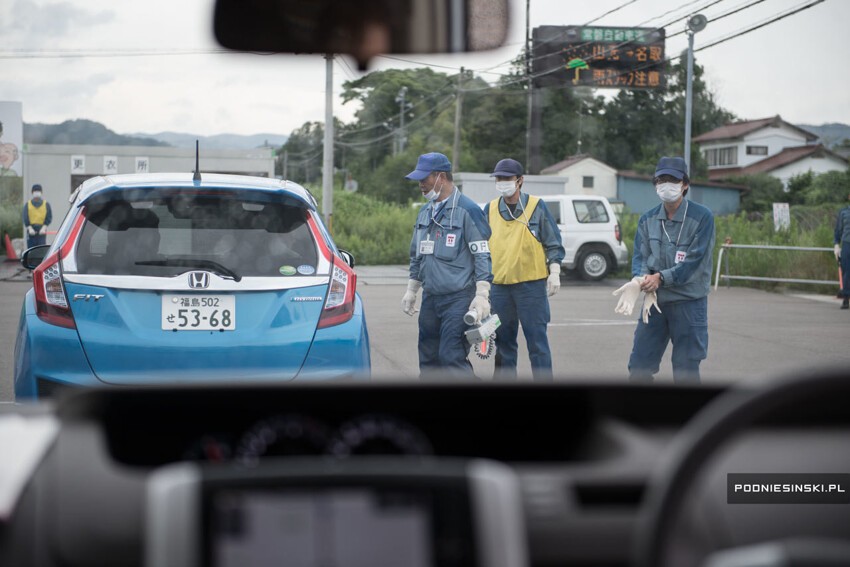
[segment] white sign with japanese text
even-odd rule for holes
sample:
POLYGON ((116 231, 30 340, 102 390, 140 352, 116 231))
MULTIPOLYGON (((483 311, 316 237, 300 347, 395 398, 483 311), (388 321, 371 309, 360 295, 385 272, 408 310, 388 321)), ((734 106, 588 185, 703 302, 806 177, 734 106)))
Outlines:
POLYGON ((118 174, 118 156, 103 156, 103 174, 118 174))
POLYGON ((71 155, 71 163, 70 165, 72 174, 83 174, 86 172, 85 159, 85 155, 71 155))

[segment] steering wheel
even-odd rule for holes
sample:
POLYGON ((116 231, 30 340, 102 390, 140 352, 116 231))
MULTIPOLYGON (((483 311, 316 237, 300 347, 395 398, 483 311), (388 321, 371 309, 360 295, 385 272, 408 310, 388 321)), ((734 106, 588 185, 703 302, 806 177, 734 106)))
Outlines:
MULTIPOLYGON (((632 564, 636 567, 674 567, 668 554, 672 544, 676 521, 699 473, 708 461, 725 442, 754 423, 776 416, 777 412, 822 400, 843 400, 850 413, 850 375, 846 371, 824 374, 806 375, 777 381, 766 388, 737 387, 718 397, 685 426, 671 448, 666 466, 659 467, 649 479, 644 521, 638 523, 632 564)), ((828 567, 848 564, 850 556, 850 525, 848 523, 846 539, 788 539, 741 547, 713 554, 701 564, 710 567, 787 567, 806 566, 828 567)))

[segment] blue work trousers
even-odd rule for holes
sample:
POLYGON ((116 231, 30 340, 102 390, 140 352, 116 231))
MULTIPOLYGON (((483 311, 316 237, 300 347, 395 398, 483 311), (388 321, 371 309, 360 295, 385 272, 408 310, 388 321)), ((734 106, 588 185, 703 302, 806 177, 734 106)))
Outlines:
POLYGON ((464 314, 468 311, 475 294, 475 287, 444 295, 433 295, 424 292, 419 317, 419 357, 420 379, 435 379, 451 377, 475 378, 474 373, 468 357, 470 346, 465 337, 465 332, 469 327, 463 321, 464 314))
POLYGON ((29 235, 27 230, 25 233, 27 236, 27 249, 35 246, 42 245, 46 244, 46 235, 34 234, 36 235, 29 235))
POLYGON ((844 297, 846 298, 850 297, 850 242, 844 241, 842 244, 840 258, 840 265, 842 273, 842 292, 844 297))
POLYGON ((700 383, 699 364, 706 358, 708 345, 707 304, 707 296, 699 299, 660 304, 661 313, 653 307, 647 325, 639 317, 634 336, 633 348, 629 362, 630 381, 639 382, 652 382, 654 374, 658 372, 661 360, 669 341, 673 342, 672 361, 674 381, 678 383, 700 383))
POLYGON ((547 326, 550 320, 550 309, 545 278, 540 280, 507 285, 492 285, 490 297, 492 312, 498 314, 501 322, 496 335, 496 352, 494 380, 515 380, 517 376, 518 344, 518 326, 521 325, 526 339, 532 371, 532 375, 535 381, 553 381, 551 353, 547 333, 547 326))

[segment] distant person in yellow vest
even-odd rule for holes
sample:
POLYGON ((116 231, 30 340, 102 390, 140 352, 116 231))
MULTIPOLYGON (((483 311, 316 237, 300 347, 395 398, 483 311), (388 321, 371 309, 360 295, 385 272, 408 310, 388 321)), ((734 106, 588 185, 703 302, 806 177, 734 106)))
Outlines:
POLYGON ((34 184, 32 187, 32 198, 24 204, 22 214, 23 223, 27 234, 27 249, 34 246, 46 244, 47 227, 52 221, 52 213, 50 205, 42 197, 43 193, 41 184, 34 184))
POLYGON ((534 381, 549 381, 553 379, 551 354, 547 334, 547 326, 550 320, 549 299, 560 289, 560 266, 565 254, 559 229, 547 206, 539 198, 522 192, 524 169, 517 160, 504 159, 498 162, 491 176, 496 178, 496 189, 502 196, 485 205, 484 212, 492 231, 489 242, 492 263, 493 283, 490 296, 492 312, 498 314, 501 324, 496 333, 496 352, 494 380, 515 380, 517 376, 518 326, 522 325, 528 348, 534 381))

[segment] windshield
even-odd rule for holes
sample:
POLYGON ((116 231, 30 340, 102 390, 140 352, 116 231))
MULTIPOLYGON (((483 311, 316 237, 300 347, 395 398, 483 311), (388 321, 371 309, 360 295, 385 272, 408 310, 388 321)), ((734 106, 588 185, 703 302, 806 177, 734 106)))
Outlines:
MULTIPOLYGON (((5 77, 0 93, 3 129, 0 144, 0 223, 18 254, 42 237, 48 245, 75 235, 75 275, 95 287, 107 285, 95 275, 168 278, 191 271, 211 272, 235 287, 249 278, 331 274, 324 287, 284 301, 316 307, 309 333, 296 338, 310 344, 320 324, 338 330, 352 313, 360 326, 345 337, 366 337, 371 376, 416 381, 430 367, 420 339, 440 327, 444 313, 457 323, 459 361, 482 381, 493 381, 497 365, 516 366, 518 381, 535 381, 535 369, 550 366, 555 381, 630 379, 638 353, 662 349, 654 382, 676 383, 673 360, 699 361, 701 382, 733 382, 806 368, 847 363, 847 329, 836 244, 836 223, 850 193, 848 76, 829 65, 847 51, 842 23, 850 18, 847 2, 616 1, 578 2, 539 0, 509 2, 506 42, 496 50, 446 54, 312 55, 231 52, 217 44, 212 27, 214 0, 131 2, 34 0, 5 2, 0 9, 5 77), (74 189, 95 176, 200 172, 292 180, 308 189, 317 201, 317 216, 282 203, 200 196, 180 203, 166 196, 142 202, 137 197, 87 204, 81 230, 58 232, 74 189), (687 316, 708 334, 683 339, 668 329, 665 344, 650 346, 635 339, 646 307, 649 324, 668 320, 680 300, 705 299, 705 305, 687 316), (487 337, 462 334, 478 326, 461 323, 476 297, 485 297, 507 341, 487 356, 487 337), (505 286, 538 281, 535 300, 505 299, 505 286), (455 291, 456 279, 467 295, 457 311, 425 301, 455 291), (616 292, 635 278, 649 277, 631 301, 616 292), (515 241, 501 240, 495 226, 502 221, 520 226, 515 241), (685 203, 663 220, 664 194, 685 203), (683 158, 687 180, 669 163, 661 167, 662 158, 683 158), (429 159, 419 180, 419 159, 428 154, 441 154, 448 165, 429 159), (489 267, 475 263, 489 238, 489 267), (514 160, 521 168, 496 171, 502 160, 514 160), (418 281, 409 310, 401 301, 418 281), (534 262, 509 263, 533 250, 534 262), (462 196, 482 208, 474 215, 462 196), (677 341, 691 350, 674 354, 677 341)), ((2 319, 10 330, 4 344, 2 399, 14 399, 14 347, 21 302, 33 285, 15 262, 7 263, 15 286, 2 319)), ((85 302, 73 294, 105 294, 100 290, 64 287, 72 316, 85 302)), ((415 37, 450 35, 423 18, 415 37)), ((450 367, 444 345, 437 345, 435 368, 450 367)), ((487 38, 487 25, 469 31, 487 38)))

